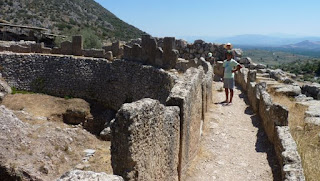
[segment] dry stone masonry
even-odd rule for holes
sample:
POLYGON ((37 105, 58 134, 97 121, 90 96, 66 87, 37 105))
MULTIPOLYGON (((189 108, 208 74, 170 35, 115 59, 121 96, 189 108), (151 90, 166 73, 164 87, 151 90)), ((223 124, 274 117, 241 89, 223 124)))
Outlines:
MULTIPOLYGON (((1 73, 10 86, 22 90, 44 93, 60 97, 69 96, 82 98, 88 100, 94 100, 113 110, 118 111, 111 127, 112 165, 115 173, 123 176, 125 180, 184 180, 186 171, 192 159, 196 156, 201 138, 202 126, 205 113, 212 98, 212 78, 213 70, 211 65, 202 58, 190 60, 178 59, 179 53, 175 48, 176 39, 170 37, 164 38, 163 47, 159 47, 156 38, 146 35, 142 37, 141 44, 133 44, 133 46, 124 46, 123 59, 116 59, 112 62, 103 58, 90 58, 68 55, 21 54, 4 52, 0 54, 1 73)), ((80 52, 81 46, 75 46, 72 42, 63 44, 69 48, 69 53, 76 54, 80 52)), ((78 38, 74 37, 73 42, 81 42, 78 38)))
MULTIPOLYGON (((254 111, 260 116, 262 120, 262 124, 270 142, 274 145, 277 157, 279 162, 281 166, 282 176, 283 180, 291 181, 296 180, 305 180, 300 156, 297 150, 296 144, 293 138, 290 133, 288 125, 288 112, 287 108, 273 102, 270 95, 267 91, 267 82, 256 83, 257 76, 257 72, 256 67, 250 70, 246 68, 242 68, 240 71, 235 74, 235 79, 237 84, 241 86, 244 91, 248 94, 249 101, 254 111)), ((222 63, 218 63, 215 68, 215 74, 222 76, 222 63)), ((285 91, 284 94, 289 95, 285 91)))
MULTIPOLYGON (((96 101, 118 113, 112 123, 99 128, 104 138, 111 141, 112 166, 115 174, 121 175, 126 180, 184 180, 190 163, 197 154, 201 139, 202 127, 205 114, 212 99, 212 84, 213 76, 218 79, 222 74, 223 69, 221 60, 225 59, 225 50, 222 44, 207 43, 201 40, 196 40, 192 45, 183 40, 177 40, 173 37, 157 38, 144 34, 141 39, 137 39, 126 43, 116 42, 99 50, 84 50, 81 36, 74 36, 71 42, 63 42, 60 48, 47 49, 41 44, 29 43, 0 46, 0 58, 1 74, 8 84, 0 82, 1 88, 0 97, 10 92, 10 86, 22 90, 44 93, 61 97, 70 96, 96 101), (214 62, 208 62, 204 59, 210 51, 213 55, 214 62), (19 53, 7 53, 11 51, 19 53)), ((248 57, 242 57, 241 49, 235 49, 235 59, 246 67, 236 73, 235 80, 248 95, 249 101, 254 111, 260 115, 268 138, 273 143, 281 166, 283 180, 304 180, 303 170, 295 142, 290 134, 288 124, 288 109, 273 102, 267 88, 271 87, 274 92, 294 97, 300 104, 307 105, 306 120, 309 124, 320 124, 319 116, 320 104, 315 99, 320 99, 320 86, 316 84, 306 84, 301 87, 295 83, 296 76, 279 70, 272 70, 261 64, 256 64, 248 57), (258 78, 261 83, 257 83, 258 78)), ((73 171, 60 178, 70 178, 79 171, 73 171)))

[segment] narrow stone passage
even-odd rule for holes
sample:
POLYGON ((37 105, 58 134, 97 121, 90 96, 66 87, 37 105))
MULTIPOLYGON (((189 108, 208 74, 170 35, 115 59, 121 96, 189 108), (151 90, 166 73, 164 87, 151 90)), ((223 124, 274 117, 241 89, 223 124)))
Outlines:
POLYGON ((280 168, 271 143, 268 141, 261 125, 259 117, 255 115, 250 107, 246 103, 247 99, 245 94, 237 88, 234 91, 233 105, 227 105, 220 103, 225 100, 225 94, 221 82, 213 82, 213 103, 206 115, 205 125, 200 151, 188 170, 187 181, 236 181, 241 180, 245 181, 254 180, 265 181, 280 180, 280 168))

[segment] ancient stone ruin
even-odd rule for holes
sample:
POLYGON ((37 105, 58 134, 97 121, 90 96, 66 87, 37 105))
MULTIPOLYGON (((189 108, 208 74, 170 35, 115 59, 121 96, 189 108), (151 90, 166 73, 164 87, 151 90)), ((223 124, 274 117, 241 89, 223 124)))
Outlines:
MULTIPOLYGON (((123 45, 119 41, 101 50, 83 50, 81 37, 75 35, 71 42, 63 42, 60 48, 47 49, 38 44, 21 46, 13 45, 0 49, 5 51, 0 54, 0 63, 2 76, 10 86, 22 90, 38 92, 61 97, 70 96, 98 102, 117 113, 113 121, 107 126, 112 134, 106 139, 111 139, 111 152, 112 166, 114 174, 119 175, 125 180, 184 180, 190 163, 197 154, 202 134, 204 118, 212 99, 212 86, 213 78, 219 79, 222 73, 222 61, 225 57, 225 50, 222 45, 208 43, 198 40, 193 44, 189 44, 182 40, 177 40, 173 37, 155 38, 145 34, 141 39, 131 41, 123 45), (213 62, 209 62, 204 59, 208 52, 212 52, 217 63, 212 66, 213 62)), ((236 74, 235 80, 249 96, 249 101, 253 109, 262 119, 265 131, 270 141, 274 146, 281 167, 283 180, 304 180, 303 169, 296 145, 289 131, 288 122, 288 110, 283 106, 272 102, 266 86, 272 81, 278 81, 275 91, 290 96, 297 96, 303 93, 319 100, 319 86, 314 84, 300 87, 294 83, 294 78, 289 74, 276 70, 269 70, 266 66, 253 63, 249 57, 241 57, 241 50, 236 50, 236 59, 246 67, 236 74), (264 82, 256 83, 257 77, 269 79, 264 82)), ((303 104, 310 104, 309 117, 310 122, 319 123, 318 113, 313 110, 318 108, 313 102, 307 101, 303 104)), ((94 123, 91 125, 99 125, 95 130, 96 134, 102 133, 105 127, 94 123)))
MULTIPOLYGON (((177 71, 173 69, 177 65, 178 57, 174 38, 165 38, 165 43, 162 51, 152 37, 145 35, 142 39, 142 46, 135 44, 136 48, 132 47, 125 47, 124 54, 124 59, 117 59, 112 62, 105 59, 97 59, 77 57, 34 54, 0 53, 0 60, 2 69, 1 73, 11 87, 15 87, 20 90, 39 92, 62 97, 66 95, 97 101, 109 108, 118 111, 112 129, 112 163, 114 174, 120 175, 126 180, 171 180, 182 179, 189 164, 197 153, 197 146, 200 142, 202 125, 206 111, 211 99, 211 89, 213 69, 209 63, 202 59, 185 70, 177 71), (155 46, 148 47, 151 43, 155 46)), ((78 52, 73 49, 74 53, 78 52)))

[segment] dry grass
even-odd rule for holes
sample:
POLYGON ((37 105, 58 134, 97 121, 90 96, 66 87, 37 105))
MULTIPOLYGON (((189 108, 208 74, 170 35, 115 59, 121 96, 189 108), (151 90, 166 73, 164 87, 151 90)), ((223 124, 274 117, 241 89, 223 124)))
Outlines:
POLYGON ((320 176, 320 140, 318 136, 320 132, 320 127, 314 126, 307 126, 304 122, 304 114, 307 108, 307 107, 297 104, 291 99, 285 96, 279 95, 271 94, 274 102, 283 105, 287 107, 289 111, 289 125, 292 135, 296 142, 298 147, 298 151, 302 159, 302 162, 306 179, 306 180, 311 181, 315 181, 319 180, 320 176))
POLYGON ((90 111, 89 104, 82 100, 76 99, 71 99, 67 100, 50 96, 38 94, 16 94, 7 96, 2 103, 14 111, 21 120, 29 124, 30 128, 26 135, 26 139, 31 141, 32 148, 21 144, 13 144, 12 147, 16 147, 14 154, 16 159, 9 163, 14 167, 26 165, 26 163, 32 163, 32 168, 39 168, 35 172, 39 171, 43 173, 47 172, 46 168, 50 167, 49 174, 43 174, 43 180, 52 180, 57 177, 81 164, 87 164, 82 162, 85 155, 83 150, 88 149, 92 149, 96 150, 95 155, 89 159, 88 166, 83 169, 98 172, 105 172, 112 175, 113 171, 111 165, 110 142, 100 140, 95 136, 89 133, 81 128, 68 125, 63 122, 61 114, 67 111, 65 110, 70 107, 90 111), (38 117, 45 117, 50 119, 38 119, 38 117))

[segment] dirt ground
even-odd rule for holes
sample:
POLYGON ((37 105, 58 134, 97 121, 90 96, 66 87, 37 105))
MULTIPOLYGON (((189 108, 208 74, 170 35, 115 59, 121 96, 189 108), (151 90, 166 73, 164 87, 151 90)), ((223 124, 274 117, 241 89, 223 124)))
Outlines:
POLYGON ((90 104, 81 99, 68 99, 60 98, 39 94, 15 94, 6 96, 2 103, 6 108, 11 109, 20 120, 8 122, 3 122, 0 126, 2 130, 0 133, 0 166, 5 166, 17 174, 26 173, 38 178, 45 180, 54 180, 59 177, 64 173, 73 169, 88 170, 98 172, 105 172, 112 175, 110 147, 110 142, 100 140, 94 135, 85 130, 81 125, 68 125, 63 122, 63 114, 70 109, 90 115, 90 104), (89 149, 95 150, 94 156, 86 156, 85 150, 89 149))
POLYGON ((213 103, 206 115, 204 131, 200 151, 188 170, 187 177, 187 181, 203 181, 207 180, 214 181, 227 181, 244 180, 248 181, 252 180, 267 181, 275 180, 276 181, 281 180, 280 175, 280 169, 272 145, 267 139, 266 135, 263 130, 259 117, 255 115, 250 107, 246 104, 247 100, 246 95, 239 89, 234 90, 233 104, 229 105, 221 103, 225 98, 224 90, 221 82, 213 82, 213 103))

